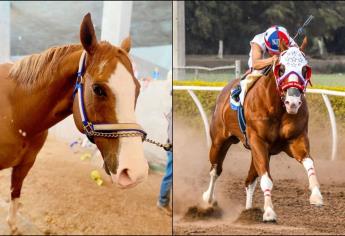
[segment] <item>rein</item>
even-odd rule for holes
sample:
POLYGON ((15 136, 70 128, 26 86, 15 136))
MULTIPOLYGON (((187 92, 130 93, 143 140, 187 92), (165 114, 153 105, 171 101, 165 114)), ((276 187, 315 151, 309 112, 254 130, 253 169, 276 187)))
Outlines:
POLYGON ((77 78, 73 96, 77 93, 78 97, 79 110, 81 115, 83 128, 85 132, 85 134, 92 143, 94 143, 94 137, 114 138, 129 137, 135 137, 140 136, 143 142, 146 141, 153 144, 163 148, 168 151, 172 149, 172 144, 162 144, 153 140, 147 138, 147 134, 139 124, 133 123, 123 123, 101 124, 97 124, 92 122, 88 120, 85 109, 84 102, 84 81, 83 75, 85 71, 86 51, 83 51, 79 62, 79 66, 77 74, 77 78))

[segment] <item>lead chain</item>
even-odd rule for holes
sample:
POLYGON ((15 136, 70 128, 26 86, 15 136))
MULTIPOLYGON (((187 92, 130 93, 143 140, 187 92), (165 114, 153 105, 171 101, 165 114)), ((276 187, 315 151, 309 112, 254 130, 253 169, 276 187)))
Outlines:
MULTIPOLYGON (((88 135, 93 136, 103 137, 108 138, 113 138, 128 137, 132 137, 141 136, 143 139, 144 135, 142 133, 138 132, 125 132, 119 133, 121 132, 104 133, 92 131, 87 131, 88 135)), ((172 147, 172 145, 168 143, 164 144, 153 140, 151 139, 145 138, 143 141, 153 144, 166 150, 170 150, 172 147)))

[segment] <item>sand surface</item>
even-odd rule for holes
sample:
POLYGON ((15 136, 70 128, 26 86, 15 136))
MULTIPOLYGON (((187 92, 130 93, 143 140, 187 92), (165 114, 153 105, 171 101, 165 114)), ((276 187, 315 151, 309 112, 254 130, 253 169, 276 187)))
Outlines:
MULTIPOLYGON (((147 181, 132 189, 122 190, 110 183, 108 177, 102 169, 95 165, 95 160, 80 161, 81 153, 74 154, 67 144, 49 136, 47 141, 39 154, 35 163, 24 182, 21 199, 23 205, 20 211, 21 219, 19 223, 20 233, 25 234, 150 234, 171 234, 172 219, 156 208, 156 203, 161 181, 162 174, 150 173, 147 181), (90 171, 98 169, 104 180, 104 186, 98 186, 90 177, 90 171)), ((8 228, 5 224, 5 220, 10 191, 10 169, 0 171, 0 199, 4 203, 0 205, 0 234, 8 234, 8 228)))
POLYGON ((328 130, 323 130, 318 126, 310 125, 311 152, 315 162, 316 172, 319 179, 324 200, 324 206, 320 208, 314 207, 309 204, 308 180, 303 166, 293 159, 284 154, 272 157, 270 164, 274 185, 272 193, 272 199, 275 211, 278 217, 276 224, 262 223, 263 195, 261 189, 257 186, 254 196, 253 209, 245 212, 245 189, 244 184, 250 164, 250 152, 243 148, 242 144, 234 145, 230 148, 224 162, 222 175, 217 179, 215 195, 221 212, 215 212, 192 218, 186 218, 186 212, 196 206, 200 206, 202 193, 207 189, 209 181, 209 173, 210 165, 208 159, 208 152, 203 129, 197 130, 193 129, 184 122, 175 117, 174 118, 174 210, 173 230, 174 234, 202 234, 206 235, 221 234, 321 234, 345 234, 345 228, 345 156, 344 152, 338 151, 337 161, 330 161, 330 144, 328 130))

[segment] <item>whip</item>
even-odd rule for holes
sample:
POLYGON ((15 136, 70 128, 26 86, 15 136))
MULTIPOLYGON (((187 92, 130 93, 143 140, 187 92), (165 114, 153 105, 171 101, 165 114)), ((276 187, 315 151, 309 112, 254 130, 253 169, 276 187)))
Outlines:
POLYGON ((303 33, 303 29, 309 24, 314 17, 313 15, 310 15, 304 23, 300 28, 298 28, 297 32, 293 38, 295 41, 295 39, 297 36, 302 34, 303 33))

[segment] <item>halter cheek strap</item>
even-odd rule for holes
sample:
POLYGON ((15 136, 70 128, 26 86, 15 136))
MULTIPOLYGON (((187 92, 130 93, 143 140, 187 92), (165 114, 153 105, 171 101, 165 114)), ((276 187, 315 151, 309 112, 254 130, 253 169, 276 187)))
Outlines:
POLYGON ((131 137, 141 136, 143 141, 146 139, 146 133, 139 124, 133 123, 127 123, 105 124, 95 124, 88 120, 84 104, 84 82, 83 75, 85 71, 86 51, 83 51, 80 59, 75 88, 73 94, 73 98, 77 92, 78 96, 78 103, 81 116, 82 123, 85 133, 91 142, 94 143, 93 137, 97 136, 98 137, 110 138, 131 137))

